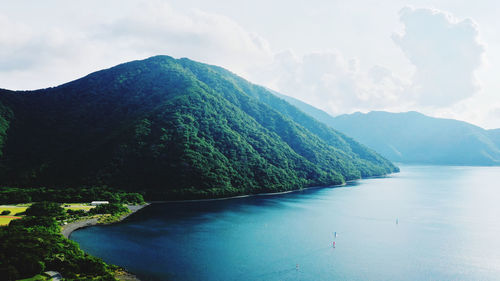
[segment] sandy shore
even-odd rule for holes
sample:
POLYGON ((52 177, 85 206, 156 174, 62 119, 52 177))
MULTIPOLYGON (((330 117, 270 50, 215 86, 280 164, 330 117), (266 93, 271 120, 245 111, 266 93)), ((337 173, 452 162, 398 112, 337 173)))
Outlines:
MULTIPOLYGON (((90 219, 82 220, 64 225, 61 230, 62 234, 65 238, 69 239, 71 233, 78 229, 79 229, 91 226, 98 225, 98 218, 92 218, 90 219)), ((119 280, 126 281, 141 281, 136 276, 129 272, 124 270, 117 273, 115 277, 119 280)), ((123 220, 134 213, 147 206, 151 204, 147 203, 143 205, 129 205, 127 206, 131 212, 122 216, 119 221, 113 222, 114 224, 123 220)))
POLYGON ((96 225, 98 221, 98 218, 93 218, 91 219, 87 219, 75 222, 73 222, 63 226, 61 231, 63 236, 68 239, 72 232, 78 229, 84 228, 89 226, 96 225))
MULTIPOLYGON (((62 227, 62 234, 64 237, 69 239, 71 233, 78 229, 79 229, 95 225, 99 224, 98 223, 98 218, 90 218, 92 219, 87 219, 70 223, 62 227)), ((151 204, 147 203, 143 205, 130 205, 126 206, 130 209, 131 212, 122 216, 118 222, 119 222, 123 220, 134 213, 147 206, 151 204)), ((115 223, 117 222, 112 222, 115 223)))

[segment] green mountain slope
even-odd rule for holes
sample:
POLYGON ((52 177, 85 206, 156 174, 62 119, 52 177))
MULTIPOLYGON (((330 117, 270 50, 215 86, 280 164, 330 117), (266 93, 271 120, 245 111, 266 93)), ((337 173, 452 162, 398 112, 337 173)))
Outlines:
POLYGON ((294 98, 272 92, 306 113, 330 127, 345 133, 371 148, 390 160, 405 163, 438 164, 465 165, 500 165, 500 129, 492 130, 485 130, 479 127, 457 120, 434 118, 415 112, 400 113, 372 112, 366 114, 358 113, 342 115, 334 117, 325 112, 294 98))
POLYGON ((496 145, 496 146, 500 148, 500 129, 491 129, 493 130, 488 130, 487 133, 490 138, 496 145))
POLYGON ((296 107, 305 113, 319 121, 327 125, 334 121, 334 117, 326 112, 299 100, 292 97, 281 94, 275 91, 272 91, 272 93, 279 97, 283 99, 287 102, 296 107))
POLYGON ((371 147, 393 161, 412 163, 439 164, 466 165, 500 165, 500 148, 490 137, 488 131, 465 122, 450 119, 432 118, 416 112, 399 113, 377 112, 371 112, 366 114, 358 113, 336 117, 331 126, 356 138, 361 142, 371 147))
POLYGON ((7 131, 9 127, 10 121, 12 117, 12 112, 9 107, 4 106, 0 101, 0 157, 2 157, 3 153, 3 148, 5 144, 7 137, 7 131))
POLYGON ((252 84, 221 68, 183 59, 177 60, 164 55, 140 61, 135 61, 97 72, 58 87, 34 91, 16 92, 4 90, 0 91, 0 140, 6 140, 0 160, 0 184, 16 186, 69 186, 106 185, 132 190, 145 191, 150 198, 196 198, 291 190, 310 186, 339 184, 347 180, 389 173, 398 170, 393 164, 371 150, 318 122, 263 88, 252 84))

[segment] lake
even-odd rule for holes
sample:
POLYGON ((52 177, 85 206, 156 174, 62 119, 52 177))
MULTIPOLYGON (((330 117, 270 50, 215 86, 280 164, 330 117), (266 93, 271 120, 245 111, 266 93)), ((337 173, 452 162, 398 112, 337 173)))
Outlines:
POLYGON ((134 273, 142 280, 500 280, 500 167, 401 166, 401 172, 387 177, 356 181, 342 187, 321 188, 286 194, 204 202, 154 204, 138 212, 121 224, 92 227, 73 232, 71 239, 79 243, 83 250, 108 262, 122 266, 134 273))

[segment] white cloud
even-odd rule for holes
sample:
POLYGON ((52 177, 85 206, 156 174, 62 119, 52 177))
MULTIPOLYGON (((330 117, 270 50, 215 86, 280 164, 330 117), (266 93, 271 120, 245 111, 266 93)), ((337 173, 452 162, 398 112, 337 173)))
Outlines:
POLYGON ((16 18, 0 17, 0 88, 31 89, 57 85, 80 77, 94 71, 131 60, 162 54, 178 57, 186 57, 205 62, 220 65, 240 74, 244 74, 245 69, 250 65, 270 59, 271 55, 268 44, 262 37, 247 31, 228 17, 194 10, 184 13, 176 10, 162 1, 138 1, 134 9, 122 13, 120 17, 109 19, 102 17, 96 17, 91 21, 80 24, 80 28, 74 29, 76 25, 70 26, 25 24, 16 18))
MULTIPOLYGON (((399 19, 405 30, 390 39, 390 28, 380 42, 374 42, 383 32, 376 36, 360 33, 358 42, 350 37, 357 30, 350 26, 335 25, 343 36, 334 37, 339 41, 351 38, 348 45, 361 52, 362 62, 356 57, 347 56, 345 44, 342 52, 332 45, 329 50, 321 52, 307 52, 297 56, 293 51, 273 52, 266 39, 244 28, 233 19, 223 15, 190 9, 182 10, 159 0, 147 1, 124 2, 119 10, 108 11, 120 2, 108 3, 108 8, 95 13, 89 9, 82 15, 69 18, 68 5, 53 2, 48 8, 43 5, 45 12, 32 13, 26 18, 0 11, 0 88, 31 89, 57 85, 80 77, 94 71, 131 60, 162 54, 192 59, 222 66, 251 80, 307 102, 334 115, 359 111, 382 110, 396 111, 417 110, 433 115, 440 115, 495 125, 496 115, 486 113, 493 105, 487 107, 477 101, 471 103, 479 86, 474 73, 481 63, 484 47, 478 40, 478 27, 471 19, 460 20, 445 12, 432 9, 402 9, 399 19), (409 60, 399 53, 404 70, 388 61, 398 45, 409 60), (384 57, 378 57, 381 46, 395 42, 394 50, 384 57), (51 14, 55 9, 59 12, 49 20, 43 14, 51 14), (414 76, 407 76, 413 66, 414 76), (370 44, 365 43, 366 38, 370 39, 370 44)), ((324 29, 317 28, 322 37, 329 35, 324 29)), ((87 6, 87 2, 73 9, 78 11, 87 6)), ((299 44, 303 37, 298 37, 292 45, 299 44)), ((102 5, 97 1, 90 1, 88 5, 102 5)), ((399 20, 395 14, 394 25, 399 20)))
MULTIPOLYGON (((465 103, 479 90, 479 84, 475 76, 475 72, 482 62, 484 47, 478 40, 478 26, 470 19, 458 20, 451 14, 433 9, 423 9, 403 8, 400 13, 400 20, 404 26, 404 33, 393 35, 393 39, 407 57, 409 62, 414 68, 414 74, 409 77, 402 77, 386 67, 375 65, 364 69, 360 67, 361 63, 355 58, 347 58, 337 50, 311 53, 296 57, 290 50, 276 54, 273 63, 266 67, 266 71, 256 71, 255 80, 283 93, 300 99, 334 115, 359 111, 381 110, 398 111, 418 110, 433 115, 452 115, 461 119, 462 110, 467 110, 472 121, 481 118, 470 113, 472 109, 465 103)), ((366 45, 366 51, 370 53, 370 46, 366 45)))
POLYGON ((12 21, 7 18, 0 15, 0 24, 1 28, 0 37, 0 71, 13 71, 27 69, 43 62, 44 56, 39 54, 48 53, 56 53, 58 45, 57 38, 52 32, 46 32, 43 36, 36 33, 28 26, 12 21))
POLYGON ((232 70, 240 72, 247 65, 256 61, 261 61, 269 58, 270 52, 267 42, 256 34, 248 32, 230 18, 220 15, 212 14, 197 10, 193 10, 185 14, 179 12, 163 2, 147 2, 137 11, 111 23, 101 26, 103 31, 99 33, 98 39, 120 43, 119 47, 133 50, 137 52, 141 51, 148 55, 161 54, 169 54, 175 56, 188 56, 193 59, 213 63, 231 68, 232 70))
POLYGON ((397 109, 405 102, 401 100, 402 91, 408 87, 408 83, 398 77, 386 68, 378 65, 373 67, 367 72, 360 70, 358 60, 354 58, 346 58, 339 51, 333 50, 306 54, 300 57, 296 56, 291 50, 276 53, 272 64, 253 72, 255 80, 283 93, 302 100, 335 115, 359 110, 366 111, 379 107, 397 109))
MULTIPOLYGON (((86 74, 75 70, 79 68, 78 61, 84 62, 89 56, 89 52, 83 52, 88 45, 84 35, 78 32, 71 32, 59 27, 40 27, 28 25, 10 18, 0 15, 0 88, 27 89, 31 89, 44 87, 52 85, 58 82, 67 82, 70 78, 78 78, 74 75, 76 71, 81 75, 86 74)), ((88 65, 86 69, 90 69, 88 65)))
POLYGON ((478 111, 477 108, 479 107, 472 108, 472 112, 476 112, 478 116, 477 120, 473 120, 473 122, 477 124, 481 124, 482 127, 489 129, 495 129, 500 128, 500 104, 496 99, 495 101, 491 101, 489 107, 487 108, 483 111, 482 110, 478 111))
POLYGON ((393 35, 393 40, 403 51, 409 60, 416 68, 413 79, 413 84, 409 92, 410 98, 414 99, 418 104, 434 107, 448 106, 473 95, 479 90, 479 84, 475 76, 475 72, 481 64, 484 47, 478 40, 478 26, 470 19, 459 20, 449 13, 433 9, 415 9, 407 7, 400 11, 400 19, 404 26, 404 33, 393 35))
POLYGON ((488 111, 487 116, 489 119, 493 119, 492 120, 496 126, 493 128, 498 128, 498 124, 500 124, 500 105, 497 105, 499 106, 493 108, 488 111))

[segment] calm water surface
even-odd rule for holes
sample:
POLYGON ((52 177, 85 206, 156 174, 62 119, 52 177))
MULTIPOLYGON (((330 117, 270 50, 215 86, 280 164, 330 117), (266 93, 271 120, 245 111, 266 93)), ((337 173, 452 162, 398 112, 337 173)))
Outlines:
POLYGON ((289 194, 207 202, 155 204, 142 210, 123 223, 117 225, 87 228, 73 233, 71 237, 87 252, 102 258, 108 262, 122 266, 135 273, 143 280, 500 280, 500 168, 478 167, 402 166, 401 173, 384 178, 362 180, 343 187, 318 189, 289 194), (337 247, 331 247, 334 240, 337 247))

